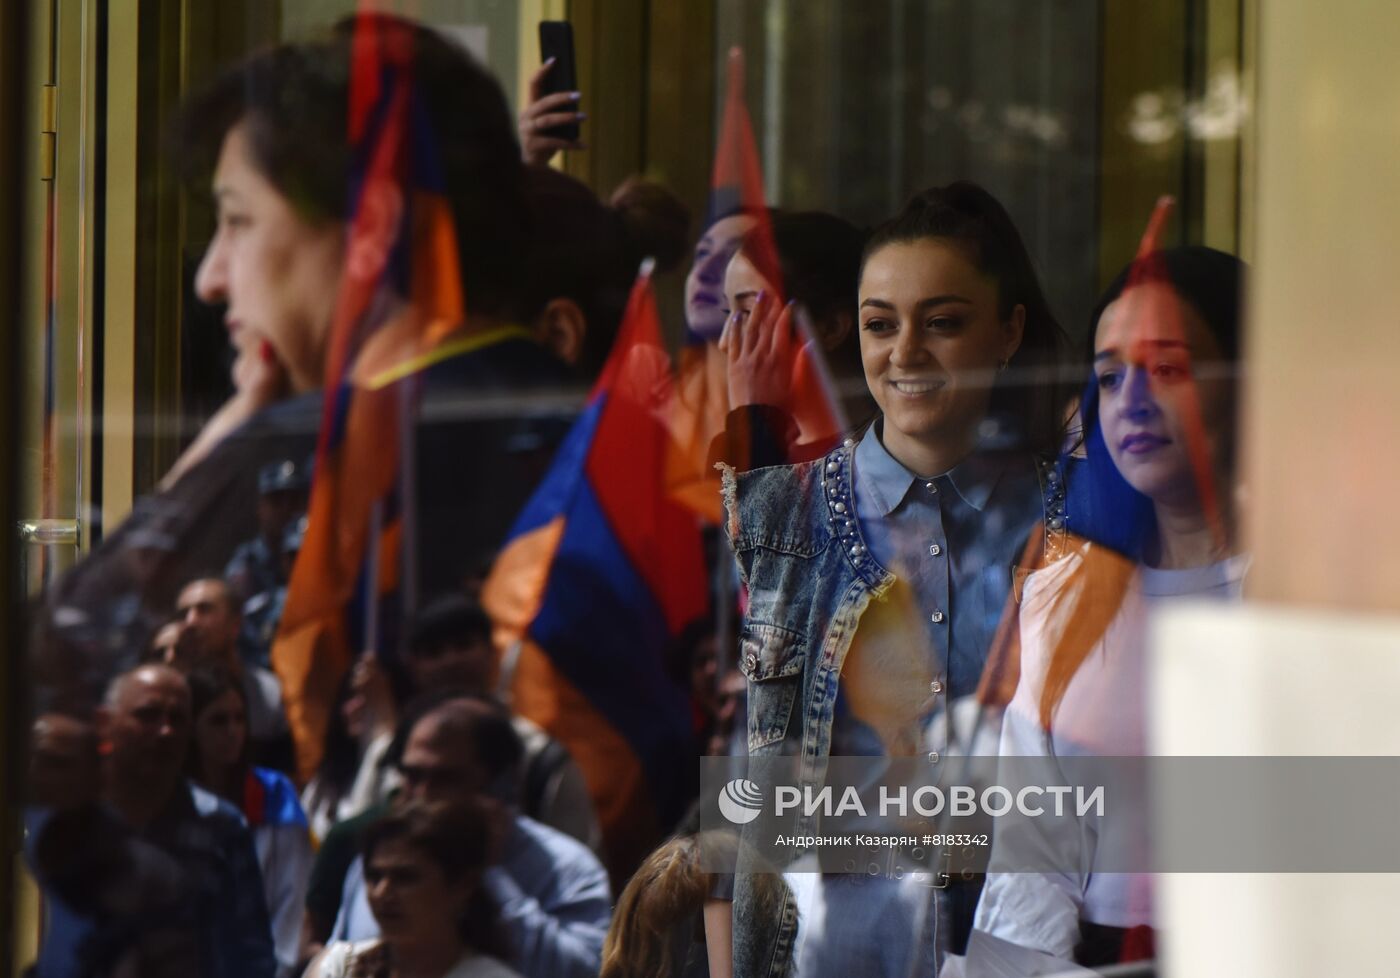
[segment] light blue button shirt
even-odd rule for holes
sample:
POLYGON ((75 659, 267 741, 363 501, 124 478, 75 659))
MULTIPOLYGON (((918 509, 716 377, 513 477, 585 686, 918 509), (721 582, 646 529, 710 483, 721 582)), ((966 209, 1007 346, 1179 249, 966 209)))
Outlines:
MULTIPOLYGON (((854 496, 861 531, 875 559, 909 586, 924 623, 926 643, 922 652, 911 645, 911 654, 925 654, 948 695, 956 698, 974 693, 1011 587, 1011 569, 1020 557, 1030 532, 1044 516, 1043 496, 1031 457, 977 451, 947 472, 925 477, 912 472, 891 456, 880 439, 881 420, 868 428, 854 452, 854 496)), ((838 700, 833 737, 832 754, 871 754, 873 733, 853 719, 838 700)))

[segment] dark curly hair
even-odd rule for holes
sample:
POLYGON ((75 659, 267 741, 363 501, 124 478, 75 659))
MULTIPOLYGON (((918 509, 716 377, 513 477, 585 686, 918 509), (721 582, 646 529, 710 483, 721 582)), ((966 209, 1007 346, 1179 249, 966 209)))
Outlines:
POLYGON ((387 842, 401 842, 420 852, 439 868, 448 883, 471 881, 472 889, 467 906, 458 921, 458 933, 463 943, 473 950, 508 962, 513 955, 498 918, 498 909, 480 881, 481 872, 492 862, 493 842, 490 820, 484 806, 478 803, 441 803, 409 802, 395 807, 368 827, 363 838, 362 851, 367 882, 370 877, 374 852, 387 842))

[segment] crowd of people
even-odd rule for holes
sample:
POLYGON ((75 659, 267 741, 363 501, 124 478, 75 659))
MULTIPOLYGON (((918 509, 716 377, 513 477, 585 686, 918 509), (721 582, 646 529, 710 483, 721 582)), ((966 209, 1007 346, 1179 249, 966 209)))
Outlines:
POLYGON ((609 844, 607 811, 558 729, 514 711, 507 661, 481 588, 517 514, 567 438, 584 390, 603 372, 643 258, 668 271, 691 257, 685 285, 686 336, 710 343, 723 369, 726 413, 705 460, 723 469, 709 569, 738 566, 738 582, 708 595, 712 613, 674 630, 664 668, 692 705, 692 748, 670 762, 694 772, 702 755, 798 758, 815 786, 828 758, 924 758, 933 768, 969 755, 1056 757, 1146 754, 1144 636, 1151 607, 1164 600, 1238 597, 1248 562, 1236 545, 1232 425, 1243 269, 1237 258, 1199 247, 1146 247, 1103 294, 1078 352, 1050 307, 1023 238, 1003 205, 974 182, 927 188, 868 232, 834 214, 734 207, 712 215, 692 246, 687 209, 661 185, 635 177, 605 200, 547 163, 575 143, 548 134, 551 125, 583 119, 578 93, 538 94, 513 118, 498 82, 450 39, 404 20, 375 16, 251 55, 186 106, 174 140, 193 179, 212 191, 219 219, 195 280, 200 300, 226 307, 235 388, 150 497, 43 598, 31 645, 36 707, 25 852, 47 907, 36 978, 148 975, 491 978, 987 974, 1014 949, 1022 972, 1152 957, 1152 877, 1094 868, 1125 865, 1121 849, 1143 845, 1144 810, 1114 811, 1108 824, 997 826, 985 866, 944 876, 759 870, 744 861, 751 833, 732 841, 737 871, 717 872, 702 858, 698 809, 642 843, 642 861, 609 844), (349 618, 374 623, 302 669, 283 652, 283 622, 314 536, 345 532, 316 523, 326 425, 349 424, 322 407, 345 295, 368 295, 360 356, 408 324, 437 338, 413 360, 412 518, 412 599, 371 613, 363 588, 344 596, 349 618), (369 36, 387 51, 412 50, 414 122, 431 128, 438 190, 451 210, 465 322, 423 325, 400 276, 406 193, 368 180, 356 205, 347 190, 358 165, 348 116, 356 48, 369 36), (1018 872, 1023 849, 1060 853, 1059 872, 1018 872), (810 391, 846 428, 834 441, 810 391))

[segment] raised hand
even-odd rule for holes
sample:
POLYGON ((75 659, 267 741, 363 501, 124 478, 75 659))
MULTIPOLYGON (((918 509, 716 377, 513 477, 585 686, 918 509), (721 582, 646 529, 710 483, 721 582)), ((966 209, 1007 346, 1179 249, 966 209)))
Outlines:
POLYGON ((762 291, 749 311, 736 310, 727 321, 718 346, 726 353, 729 409, 758 404, 785 407, 790 399, 794 364, 799 341, 795 334, 792 301, 782 306, 774 296, 762 291))
POLYGON ((541 96, 544 79, 556 63, 552 57, 543 63, 531 77, 529 83, 529 102, 519 115, 518 130, 524 162, 529 165, 547 165, 557 152, 570 149, 579 150, 587 148, 582 140, 565 139, 548 132, 552 127, 586 120, 587 115, 578 108, 581 92, 562 92, 541 96))

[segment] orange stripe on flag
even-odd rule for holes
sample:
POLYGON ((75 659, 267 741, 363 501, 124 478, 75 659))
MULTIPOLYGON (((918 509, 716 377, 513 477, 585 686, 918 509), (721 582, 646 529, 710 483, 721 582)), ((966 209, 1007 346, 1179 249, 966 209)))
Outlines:
POLYGON ((565 677, 554 668, 548 656, 532 642, 526 641, 522 647, 512 686, 512 709, 537 724, 562 743, 584 775, 603 833, 610 868, 638 866, 658 838, 661 830, 642 766, 626 741, 565 677))
POLYGON ((311 621, 292 631, 279 633, 272 664, 281 683, 287 721, 297 748, 297 775, 300 783, 305 784, 315 774, 320 762, 331 710, 335 709, 340 680, 350 664, 342 622, 333 616, 311 621))
POLYGON ((564 531, 565 518, 562 514, 543 526, 513 540, 502 550, 482 591, 481 603, 495 624, 498 643, 503 646, 521 638, 538 612, 542 601, 554 556, 564 531))

